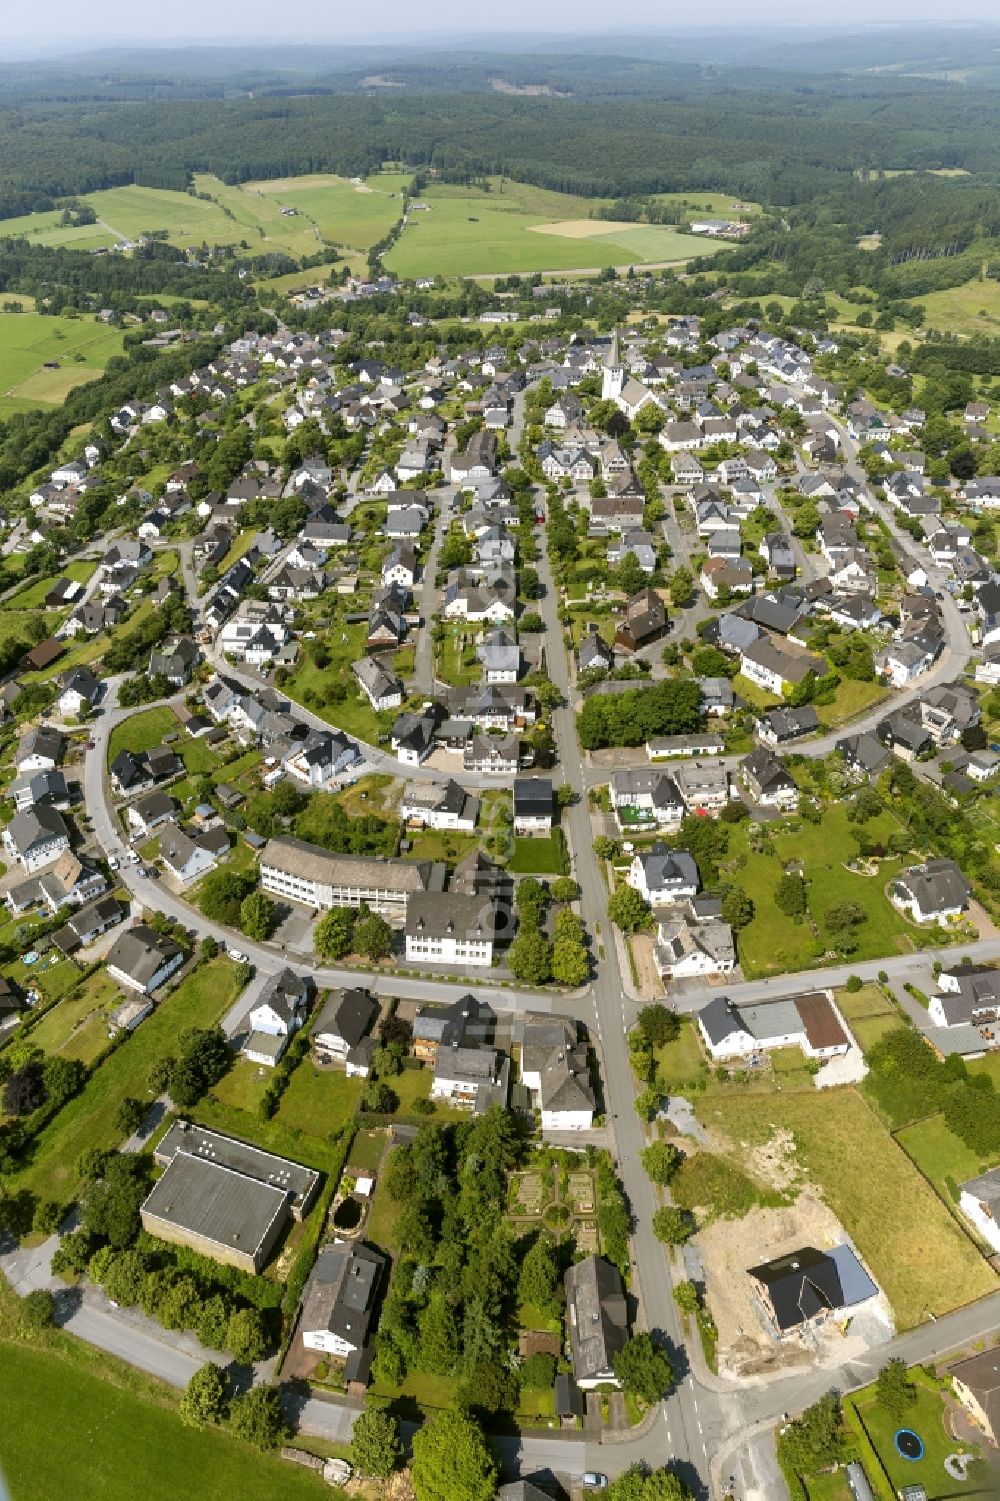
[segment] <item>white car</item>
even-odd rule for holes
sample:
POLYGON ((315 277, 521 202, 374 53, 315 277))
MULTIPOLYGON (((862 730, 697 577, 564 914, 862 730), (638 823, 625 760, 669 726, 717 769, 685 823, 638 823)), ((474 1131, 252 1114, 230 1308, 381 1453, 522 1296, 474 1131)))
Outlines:
POLYGON ((599 1490, 606 1489, 609 1483, 607 1476, 600 1472, 586 1472, 583 1477, 583 1484, 585 1488, 599 1490))
POLYGON ((117 856, 113 855, 108 857, 108 865, 111 870, 118 870, 120 862, 117 856))
POLYGON ((228 957, 236 963, 249 963, 249 956, 242 952, 229 947, 227 950, 228 957))

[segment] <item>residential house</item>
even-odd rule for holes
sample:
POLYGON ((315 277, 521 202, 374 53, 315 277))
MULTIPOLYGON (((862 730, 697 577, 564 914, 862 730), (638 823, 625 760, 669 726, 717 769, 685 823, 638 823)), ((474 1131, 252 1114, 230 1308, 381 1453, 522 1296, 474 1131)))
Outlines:
POLYGON ((463 771, 507 777, 514 777, 519 769, 520 759, 520 741, 515 733, 503 734, 474 734, 466 741, 463 751, 463 771))
POLYGON ((213 869, 221 855, 229 852, 229 841, 226 829, 220 825, 200 831, 194 836, 171 824, 163 828, 159 836, 158 856, 174 880, 181 885, 188 885, 213 869))
POLYGON ((542 1133, 590 1130, 592 1126, 596 1102, 591 1080, 587 1047, 578 1040, 576 1022, 568 1018, 529 1015, 525 1018, 521 1047, 521 1084, 532 1093, 534 1107, 540 1110, 542 1133))
POLYGON ((609 798, 620 828, 626 834, 639 828, 677 829, 682 821, 685 811, 685 805, 672 775, 666 771, 639 767, 618 769, 612 772, 609 784, 609 798))
POLYGON ((243 1056, 267 1068, 277 1064, 291 1038, 304 1022, 309 1000, 311 981, 298 975, 287 966, 270 977, 248 1014, 248 1033, 241 1050, 243 1056))
POLYGON ((995 1448, 1000 1442, 1000 1354, 994 1347, 966 1357, 947 1368, 954 1393, 987 1439, 995 1448))
POLYGON ((144 924, 137 924, 121 935, 107 956, 107 972, 116 982, 147 996, 161 987, 184 962, 184 952, 176 942, 159 934, 144 924))
POLYGON ((486 683, 492 685, 516 683, 522 667, 522 653, 515 636, 503 629, 498 628, 487 632, 477 650, 477 656, 482 663, 486 683))
MULTIPOLYGON (((995 1167, 959 1185, 959 1208, 994 1253, 1000 1254, 1000 1168, 995 1167)), ((998 1372, 997 1392, 998 1400, 998 1412, 1000 1412, 1000 1372, 998 1372)))
POLYGON ((533 776, 517 778, 514 783, 513 796, 514 832, 517 837, 547 836, 552 830, 554 805, 552 779, 533 776))
POLYGON ((741 672, 759 686, 778 694, 798 685, 811 673, 820 678, 827 673, 827 663, 822 657, 788 641, 780 642, 771 637, 761 636, 741 650, 741 672))
POLYGON ((606 1386, 618 1387, 620 1383, 614 1369, 615 1358, 628 1343, 628 1324, 626 1300, 620 1273, 617 1268, 602 1258, 590 1255, 567 1269, 564 1280, 567 1316, 574 1378, 578 1387, 584 1391, 606 1386))
POLYGON ((405 922, 405 952, 407 961, 420 963, 429 959, 436 964, 488 967, 492 964, 497 930, 497 905, 491 897, 484 895, 464 895, 452 890, 414 892, 408 901, 405 922))
POLYGON ((730 925, 721 919, 721 902, 714 898, 696 897, 693 901, 660 917, 654 949, 654 961, 661 979, 683 979, 727 974, 732 972, 737 962, 734 936, 730 925))
POLYGON ((23 775, 28 773, 54 769, 62 758, 65 744, 64 736, 58 731, 44 726, 27 730, 20 740, 14 758, 19 774, 23 775))
POLYGON ((757 719, 755 727, 758 738, 766 744, 774 748, 787 744, 803 736, 816 732, 820 726, 818 715, 812 706, 808 705, 800 708, 776 708, 765 712, 757 719))
POLYGON ((698 1012, 699 1029, 712 1058, 721 1061, 744 1059, 759 1053, 791 1046, 800 1047, 807 1057, 822 1061, 847 1053, 851 1045, 850 1034, 829 990, 816 990, 795 996, 738 1005, 726 996, 716 996, 698 1012))
POLYGON ((154 790, 142 796, 126 808, 126 816, 131 840, 148 838, 163 825, 174 821, 179 811, 177 803, 165 792, 154 790))
POLYGON ((635 853, 627 879, 652 907, 670 905, 676 902, 691 899, 697 894, 699 882, 697 866, 691 855, 685 851, 669 851, 661 845, 655 845, 651 851, 635 853))
POLYGON ((369 991, 352 988, 331 991, 318 1014, 312 1028, 311 1039, 318 1052, 338 1061, 346 1062, 350 1055, 370 1033, 379 1012, 378 1004, 369 991))
POLYGON ((629 599, 626 605, 624 623, 616 630, 615 647, 624 651, 633 652, 658 639, 665 633, 667 620, 666 610, 662 598, 655 590, 648 588, 640 591, 629 599))
POLYGON ((794 812, 799 806, 799 793, 796 784, 784 764, 769 747, 759 746, 740 763, 740 776, 750 795, 760 807, 779 810, 783 812, 794 812))
POLYGON ((69 830, 56 808, 41 804, 17 813, 3 831, 3 845, 9 857, 19 863, 30 874, 56 861, 70 846, 69 830))
POLYGON ((403 685, 397 676, 372 657, 367 656, 352 663, 352 669, 360 687, 376 712, 384 712, 401 707, 403 699, 403 685))
POLYGON ((892 903, 918 923, 938 923, 957 919, 967 907, 971 894, 971 886, 956 863, 947 859, 932 859, 922 865, 909 867, 899 872, 891 884, 889 895, 892 903))
POLYGON ((356 1381, 367 1382, 373 1351, 374 1320, 381 1286, 385 1277, 387 1258, 360 1240, 336 1240, 320 1249, 305 1289, 299 1321, 304 1348, 344 1362, 343 1378, 348 1385, 356 1381))
POLYGON ((719 813, 730 799, 730 785, 728 772, 724 764, 697 760, 688 758, 673 768, 672 775, 682 802, 689 813, 703 815, 719 813))
POLYGON ((479 799, 450 778, 445 784, 430 782, 410 783, 405 790, 399 806, 399 816, 407 824, 439 830, 474 832, 479 812, 479 799))

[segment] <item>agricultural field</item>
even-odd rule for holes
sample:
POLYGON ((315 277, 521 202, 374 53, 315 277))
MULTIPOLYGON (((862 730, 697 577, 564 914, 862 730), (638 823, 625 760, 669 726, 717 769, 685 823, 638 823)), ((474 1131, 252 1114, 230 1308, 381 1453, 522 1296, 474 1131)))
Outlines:
POLYGON ((165 231, 168 242, 180 247, 245 243, 252 252, 276 251, 299 257, 315 254, 323 243, 340 243, 363 251, 383 236, 402 213, 401 191, 410 177, 397 174, 378 175, 359 185, 329 174, 229 186, 210 174, 195 174, 193 193, 132 186, 103 190, 84 196, 97 215, 97 224, 69 227, 60 225, 61 212, 38 213, 4 221, 4 234, 25 237, 37 244, 85 249, 106 248, 152 231, 165 231))
MULTIPOLYGON (((331 174, 324 174, 246 183, 237 189, 226 189, 226 193, 238 193, 243 199, 254 197, 280 214, 280 207, 291 207, 314 226, 321 240, 363 250, 383 237, 402 214, 402 191, 410 182, 410 175, 383 173, 357 184, 331 174)), ((295 224, 295 218, 284 222, 295 224)))
POLYGON ((59 406, 73 387, 101 376, 109 358, 122 352, 122 333, 91 318, 51 316, 30 312, 1 312, 0 317, 0 418, 39 406, 59 406))
POLYGON ((434 185, 422 195, 428 211, 410 211, 408 226, 385 258, 386 268, 397 275, 485 276, 518 272, 595 270, 603 267, 680 262, 697 255, 711 255, 723 248, 719 243, 678 233, 671 227, 599 220, 588 217, 596 201, 504 180, 490 192, 463 186, 434 185))
POLYGON ((925 308, 926 315, 925 326, 945 332, 969 336, 982 335, 996 338, 1000 320, 1000 282, 991 279, 968 281, 960 286, 932 292, 912 300, 925 308))
POLYGON ((775 1140, 776 1133, 788 1132, 794 1140, 801 1186, 812 1185, 847 1230, 892 1305, 900 1331, 913 1326, 996 1290, 997 1277, 949 1212, 856 1089, 823 1091, 785 1089, 759 1094, 727 1089, 710 1094, 698 1111, 705 1124, 723 1133, 738 1161, 745 1162, 748 1150, 775 1140))
POLYGON ((72 1495, 79 1501, 125 1501, 142 1494, 146 1501, 172 1501, 177 1494, 177 1476, 182 1473, 185 1501, 208 1501, 222 1494, 239 1495, 245 1501, 305 1501, 322 1496, 337 1497, 314 1473, 258 1452, 249 1445, 218 1430, 184 1427, 170 1398, 148 1400, 136 1391, 136 1383, 114 1385, 97 1374, 98 1367, 53 1351, 4 1342, 2 1349, 7 1403, 3 1450, 6 1478, 15 1501, 47 1501, 66 1492, 66 1479, 72 1475, 72 1495))

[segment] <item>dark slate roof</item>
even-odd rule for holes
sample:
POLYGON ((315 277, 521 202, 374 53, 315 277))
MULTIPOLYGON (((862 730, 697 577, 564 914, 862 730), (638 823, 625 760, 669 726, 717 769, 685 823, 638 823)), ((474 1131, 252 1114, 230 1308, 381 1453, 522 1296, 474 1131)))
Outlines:
POLYGON ((804 1247, 749 1269, 749 1275, 767 1287, 778 1328, 783 1332, 796 1327, 814 1317, 824 1309, 843 1307, 843 1290, 835 1262, 829 1255, 813 1247, 804 1247))

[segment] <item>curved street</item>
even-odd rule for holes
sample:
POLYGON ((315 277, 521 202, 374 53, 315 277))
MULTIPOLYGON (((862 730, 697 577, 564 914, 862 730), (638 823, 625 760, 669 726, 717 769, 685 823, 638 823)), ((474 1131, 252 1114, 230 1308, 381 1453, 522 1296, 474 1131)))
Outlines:
MULTIPOLYGON (((549 672, 563 699, 552 719, 560 756, 556 773, 576 794, 564 815, 583 917, 600 956, 590 986, 571 998, 475 983, 475 991, 499 1010, 570 1009, 588 1026, 597 1044, 617 1165, 634 1220, 631 1251, 640 1322, 664 1340, 674 1360, 678 1384, 640 1428, 598 1444, 576 1436, 526 1434, 499 1444, 510 1472, 546 1468, 576 1476, 586 1467, 615 1475, 640 1459, 652 1465, 674 1463, 699 1494, 721 1493, 724 1480, 735 1471, 759 1495, 780 1494, 781 1478, 768 1472, 768 1453, 755 1447, 785 1411, 796 1411, 834 1384, 844 1391, 867 1383, 889 1355, 898 1352, 913 1360, 940 1354, 970 1338, 1000 1328, 1000 1295, 915 1330, 838 1370, 825 1369, 757 1385, 724 1381, 707 1371, 698 1340, 687 1342, 673 1299, 670 1260, 651 1230, 657 1197, 640 1164, 645 1130, 632 1105, 635 1093, 625 1036, 639 1006, 621 972, 618 947, 607 915, 607 891, 595 852, 586 788, 608 774, 585 766, 576 739, 571 680, 553 580, 544 541, 538 566, 544 594, 539 604, 549 644, 549 672)), ((128 864, 107 777, 107 747, 115 726, 138 710, 118 706, 118 680, 112 679, 86 755, 85 798, 99 843, 122 861, 120 876, 140 904, 178 919, 194 935, 237 945, 265 975, 298 958, 274 944, 257 944, 208 921, 184 900, 128 864)), ((175 1382, 185 1378, 189 1356, 156 1354, 157 1341, 106 1314, 102 1321, 84 1304, 76 1332, 175 1382)), ((320 987, 357 983, 360 978, 379 992, 421 999, 439 998, 450 987, 469 988, 467 981, 324 967, 313 972, 320 987)), ((301 1430, 336 1441, 347 1437, 356 1407, 313 1397, 296 1410, 301 1430)), ((809 971, 810 983, 836 986, 854 972, 871 979, 883 968, 895 979, 927 965, 936 957, 931 953, 809 971)), ((958 610, 946 599, 949 645, 936 665, 935 681, 954 674, 968 657, 968 640, 958 610)), ((798 991, 802 977, 791 975, 729 987, 737 1002, 798 991)), ((681 1010, 696 1011, 714 992, 692 986, 677 1003, 681 1010)), ((966 947, 973 958, 1000 957, 999 937, 966 947)), ((807 755, 825 755, 838 736, 829 735, 802 747, 807 755)), ((372 765, 400 771, 395 758, 366 746, 372 765)), ((232 1035, 250 1002, 245 998, 224 1023, 232 1035)), ((253 688, 260 682, 225 665, 222 670, 253 688)), ((299 709, 306 721, 326 728, 320 717, 299 709)), ((851 729, 882 717, 879 709, 851 729)))

